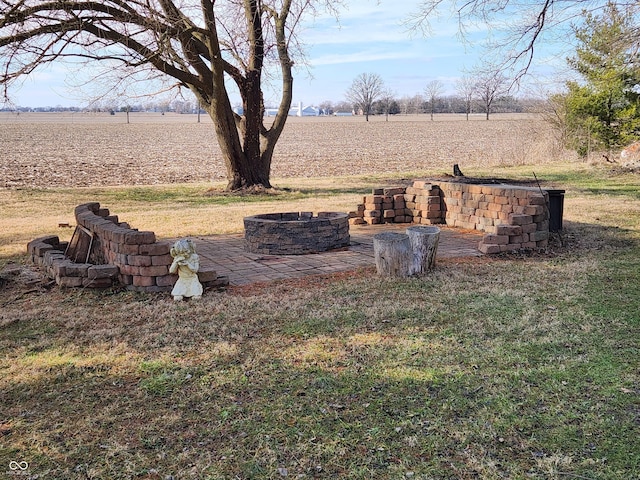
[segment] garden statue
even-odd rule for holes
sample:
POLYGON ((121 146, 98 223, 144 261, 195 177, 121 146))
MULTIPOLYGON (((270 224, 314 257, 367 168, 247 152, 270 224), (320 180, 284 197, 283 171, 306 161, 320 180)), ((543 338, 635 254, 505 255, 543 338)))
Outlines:
POLYGON ((199 269, 199 257, 195 251, 195 246, 194 242, 188 239, 183 239, 177 241, 171 249, 170 253, 174 260, 169 269, 170 273, 178 273, 179 277, 171 293, 175 301, 179 301, 186 297, 190 297, 194 299, 200 299, 203 291, 203 287, 199 281, 197 273, 199 269))

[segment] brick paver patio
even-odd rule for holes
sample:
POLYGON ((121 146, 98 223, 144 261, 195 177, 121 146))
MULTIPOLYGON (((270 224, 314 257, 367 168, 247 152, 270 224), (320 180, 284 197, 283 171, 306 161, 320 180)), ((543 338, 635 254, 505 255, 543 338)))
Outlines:
MULTIPOLYGON (((350 226, 351 244, 348 249, 309 255, 263 255, 244 252, 244 234, 201 236, 193 237, 203 266, 214 267, 219 276, 228 276, 230 285, 244 285, 253 283, 300 277, 308 275, 331 273, 356 269, 375 265, 373 249, 373 236, 384 231, 393 231, 404 232, 408 225, 396 224, 386 224, 371 226, 350 226)), ((483 234, 442 226, 436 258, 475 256, 481 255, 477 248, 483 234)))

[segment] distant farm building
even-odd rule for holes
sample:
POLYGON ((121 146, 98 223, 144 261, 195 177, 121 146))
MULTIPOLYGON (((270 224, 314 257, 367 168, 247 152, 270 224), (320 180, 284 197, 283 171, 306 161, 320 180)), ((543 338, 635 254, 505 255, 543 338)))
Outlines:
MULTIPOLYGON (((289 116, 305 117, 310 116, 317 116, 322 115, 322 111, 318 108, 311 106, 304 107, 301 101, 297 106, 290 108, 289 112, 289 116)), ((268 117, 276 116, 278 109, 276 108, 266 108, 265 111, 265 115, 268 117)))

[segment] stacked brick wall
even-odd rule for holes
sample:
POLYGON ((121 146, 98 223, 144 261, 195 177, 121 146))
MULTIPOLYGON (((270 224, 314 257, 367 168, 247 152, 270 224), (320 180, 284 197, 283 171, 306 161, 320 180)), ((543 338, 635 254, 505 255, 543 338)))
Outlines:
POLYGON ((349 213, 351 224, 409 223, 420 224, 445 224, 456 227, 486 232, 479 246, 481 252, 490 254, 525 249, 545 248, 548 244, 549 226, 548 194, 536 188, 502 185, 481 185, 450 182, 416 180, 411 187, 390 187, 373 190, 371 195, 365 196, 355 211, 349 213))
MULTIPOLYGON (((47 273, 54 278, 58 284, 66 286, 93 286, 102 287, 109 286, 117 281, 129 290, 145 292, 164 292, 171 291, 179 276, 169 273, 169 267, 173 260, 170 254, 171 244, 167 242, 157 242, 154 232, 133 230, 128 224, 119 222, 117 216, 110 215, 109 209, 101 208, 99 203, 81 204, 75 208, 76 223, 93 233, 95 246, 100 251, 92 253, 94 258, 98 258, 103 265, 81 264, 75 263, 65 256, 63 246, 56 237, 48 237, 37 239, 29 243, 28 248, 34 262, 47 267, 47 273), (88 280, 92 271, 100 272, 109 279, 89 285, 89 281, 78 279, 77 273, 86 271, 88 280)), ((215 270, 201 268, 197 275, 204 286, 221 286, 225 284, 225 277, 217 277, 215 270)))
POLYGON ((170 291, 177 280, 177 276, 169 274, 169 267, 173 260, 170 254, 171 245, 167 242, 157 242, 154 232, 131 229, 127 224, 118 223, 117 217, 110 216, 108 209, 101 209, 99 203, 86 203, 75 208, 75 216, 77 223, 89 230, 100 239, 100 246, 106 263, 117 266, 119 270, 119 282, 131 290, 153 292, 170 291))
POLYGON ((446 182, 440 184, 443 198, 445 223, 452 226, 486 232, 479 246, 480 252, 489 254, 526 249, 544 248, 548 245, 549 227, 548 195, 536 188, 501 185, 478 185, 446 182))
POLYGON ((441 200, 438 186, 416 181, 413 187, 391 187, 374 189, 371 195, 363 196, 363 202, 357 206, 357 210, 349 213, 350 224, 410 223, 433 224, 442 223, 441 200))

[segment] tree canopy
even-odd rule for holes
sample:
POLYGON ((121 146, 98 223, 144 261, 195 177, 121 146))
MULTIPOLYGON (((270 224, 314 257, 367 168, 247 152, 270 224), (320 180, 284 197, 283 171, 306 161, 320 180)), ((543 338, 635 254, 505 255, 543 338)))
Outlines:
POLYGON ((346 93, 346 97, 353 105, 356 110, 361 110, 367 122, 372 111, 372 108, 375 101, 381 98, 384 92, 384 83, 380 75, 372 73, 361 73, 353 80, 352 84, 346 93))
POLYGON ((574 30, 579 43, 574 56, 568 60, 569 64, 580 76, 580 80, 567 82, 568 91, 565 97, 565 116, 568 144, 584 155, 593 150, 610 150, 623 147, 640 136, 640 60, 633 12, 630 8, 622 10, 611 3, 600 15, 586 14, 584 25, 574 30))
POLYGON ((292 98, 294 54, 297 46, 296 30, 305 14, 312 13, 317 6, 331 4, 306 0, 138 0, 1 0, 0 5, 0 81, 6 95, 10 84, 42 65, 70 58, 107 63, 119 72, 122 79, 133 73, 172 79, 175 85, 191 90, 212 119, 226 165, 229 190, 260 185, 268 187, 273 150, 285 124, 292 98), (269 65, 276 65, 275 77, 280 79, 281 98, 277 115, 268 128, 263 121, 264 106, 262 89, 265 71, 269 65), (242 100, 242 113, 233 112, 227 85, 228 79, 235 84, 242 100))

